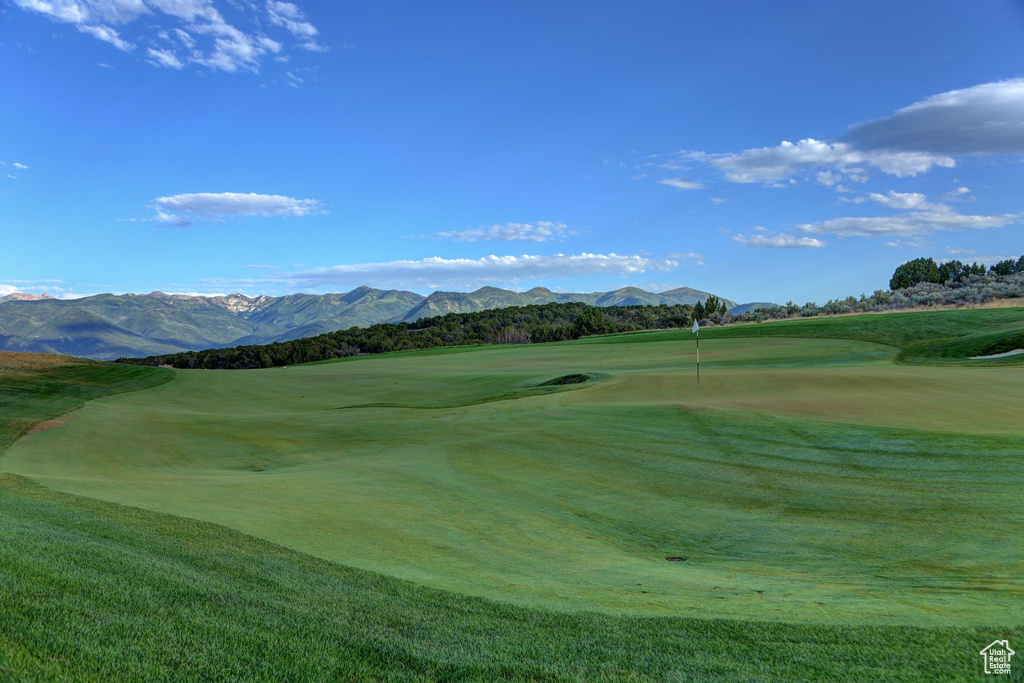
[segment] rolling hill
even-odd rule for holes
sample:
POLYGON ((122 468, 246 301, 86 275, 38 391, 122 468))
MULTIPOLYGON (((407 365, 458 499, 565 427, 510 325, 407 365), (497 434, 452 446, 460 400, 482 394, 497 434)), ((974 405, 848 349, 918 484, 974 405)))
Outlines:
MULTIPOLYGON (((464 313, 513 306, 559 302, 581 302, 597 306, 691 304, 706 300, 710 293, 685 287, 656 294, 634 287, 595 293, 560 293, 538 287, 522 293, 488 286, 469 293, 436 291, 427 297, 408 291, 374 289, 364 285, 346 293, 248 297, 240 294, 208 297, 157 292, 146 294, 103 294, 72 300, 60 300, 42 296, 13 294, 0 299, 0 350, 54 352, 103 360, 127 356, 146 356, 204 349, 287 341, 353 327, 385 322, 406 322, 453 312, 464 313)), ((736 303, 723 299, 730 308, 736 303)))
POLYGON ((1023 356, 972 360, 995 344, 1020 345, 1023 308, 1003 308, 802 319, 706 329, 706 375, 697 384, 687 361, 695 341, 687 329, 594 337, 563 343, 450 348, 232 373, 145 368, 40 355, 0 353, 0 564, 0 680, 957 680, 980 679, 979 650, 996 638, 1020 642, 1023 553, 1013 532, 1021 520, 1023 356))

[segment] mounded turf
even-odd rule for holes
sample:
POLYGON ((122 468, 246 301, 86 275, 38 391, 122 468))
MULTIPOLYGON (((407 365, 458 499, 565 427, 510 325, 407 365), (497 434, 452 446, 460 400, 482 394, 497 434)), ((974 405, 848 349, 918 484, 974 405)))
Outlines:
POLYGON ((0 456, 0 466, 54 488, 144 508, 216 522, 321 558, 438 588, 527 606, 633 615, 710 617, 811 623, 1018 626, 1024 598, 1024 550, 1017 531, 1024 520, 1021 415, 1024 408, 1024 372, 1019 363, 979 362, 999 367, 930 367, 892 363, 910 350, 982 334, 1014 334, 1022 312, 1007 310, 839 318, 708 330, 702 350, 702 382, 693 382, 693 337, 687 332, 629 335, 568 344, 480 348, 402 354, 261 371, 178 372, 174 381, 147 391, 93 401, 59 428, 31 433, 0 456), (588 375, 587 383, 561 384, 570 375, 588 375), (887 340, 898 347, 844 338, 887 340))
MULTIPOLYGON (((825 680, 962 680, 981 675, 979 651, 994 638, 991 628, 854 627, 678 618, 648 618, 526 609, 430 589, 311 557, 214 525, 46 490, 17 476, 0 474, 0 680, 175 680, 401 680, 825 680)), ((1024 630, 1001 628, 997 635, 1019 643, 1024 630)))
POLYGON ((173 372, 163 369, 117 366, 52 354, 31 354, 0 352, 0 452, 37 423, 54 418, 80 407, 89 400, 114 394, 136 391, 153 387, 173 379, 173 372))

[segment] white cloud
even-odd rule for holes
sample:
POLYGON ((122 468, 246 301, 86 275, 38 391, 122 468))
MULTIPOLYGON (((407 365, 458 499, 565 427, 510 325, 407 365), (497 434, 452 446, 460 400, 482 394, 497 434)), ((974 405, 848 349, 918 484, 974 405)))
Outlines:
POLYGON ((975 197, 971 196, 971 191, 969 187, 961 186, 947 193, 943 196, 947 201, 962 202, 969 202, 976 201, 975 197))
POLYGON ((66 0, 55 0, 51 1, 41 0, 14 0, 15 4, 24 9, 34 11, 45 14, 56 20, 67 23, 81 23, 87 20, 89 16, 89 11, 84 2, 78 2, 66 0))
POLYGON ((748 237, 741 234, 733 235, 732 240, 750 247, 763 248, 819 248, 824 247, 826 243, 816 238, 800 237, 785 233, 771 234, 762 227, 755 228, 758 233, 748 237))
POLYGON ((895 209, 905 210, 925 208, 930 206, 928 203, 925 195, 918 193, 901 193, 890 190, 887 194, 871 193, 868 196, 869 199, 876 202, 895 209))
POLYGON ((539 221, 534 224, 526 223, 509 223, 459 231, 453 231, 439 232, 437 236, 456 241, 474 242, 480 240, 543 242, 555 240, 562 240, 566 237, 579 234, 561 222, 539 221))
POLYGON ((835 173, 831 171, 823 171, 816 174, 816 181, 820 184, 830 187, 835 185, 841 181, 843 176, 840 174, 835 173))
POLYGON ((324 213, 320 202, 312 199, 300 199, 279 195, 225 192, 227 193, 195 193, 160 197, 155 200, 156 217, 158 221, 182 227, 192 224, 195 218, 219 218, 252 216, 265 217, 298 217, 324 213))
POLYGON ((927 248, 927 242, 923 237, 920 236, 905 240, 893 240, 885 242, 885 246, 893 248, 912 248, 920 251, 927 248))
POLYGON ((658 181, 661 184, 666 185, 683 190, 694 190, 703 189, 707 186, 699 182, 681 178, 669 178, 658 181))
MULTIPOLYGON (((734 154, 708 155, 708 163, 723 172, 727 180, 739 183, 770 183, 787 179, 796 173, 824 168, 851 174, 853 180, 861 180, 863 176, 859 171, 864 166, 874 167, 888 174, 900 177, 919 175, 935 166, 952 167, 956 164, 952 158, 916 151, 911 152, 887 150, 864 152, 842 142, 831 143, 808 138, 793 143, 785 140, 779 146, 751 149, 734 154)), ((840 176, 822 174, 818 173, 818 183, 838 182, 840 176)))
POLYGON ((926 209, 895 216, 875 217, 839 217, 816 223, 800 225, 798 229, 802 232, 813 234, 830 234, 840 236, 869 236, 906 237, 928 234, 935 231, 952 231, 970 229, 985 229, 1019 223, 1022 219, 1020 214, 1007 214, 990 216, 980 215, 960 215, 946 205, 928 205, 926 209))
POLYGON ((122 39, 117 30, 105 25, 99 24, 81 24, 76 27, 79 31, 93 36, 98 39, 109 43, 118 49, 127 52, 133 50, 135 45, 122 39))
POLYGON ((713 196, 709 198, 712 203, 717 204, 723 204, 726 200, 721 197, 713 196))
POLYGON ((299 44, 295 47, 297 47, 310 52, 319 53, 329 52, 330 48, 318 43, 314 40, 310 40, 299 44))
POLYGON ((580 253, 576 255, 569 254, 506 256, 491 255, 475 259, 466 258, 452 259, 437 257, 415 260, 343 265, 314 269, 284 276, 277 281, 300 287, 349 287, 369 283, 377 287, 431 289, 444 288, 463 289, 498 283, 507 284, 543 278, 566 278, 595 275, 634 275, 654 271, 668 271, 678 266, 678 262, 670 259, 660 260, 634 255, 580 253))
POLYGON ((25 10, 42 14, 56 21, 72 25, 82 32, 109 43, 126 53, 137 46, 121 34, 133 29, 136 42, 146 45, 145 58, 156 66, 179 69, 187 65, 196 65, 231 73, 239 71, 258 72, 264 56, 280 54, 283 44, 265 33, 261 27, 267 24, 284 32, 290 39, 299 38, 300 46, 309 51, 326 51, 314 39, 319 32, 294 3, 269 1, 264 5, 231 3, 241 12, 237 25, 228 22, 217 8, 213 0, 14 0, 15 4, 25 10))
POLYGON ((308 21, 299 7, 292 3, 268 0, 266 4, 268 16, 272 24, 286 28, 297 38, 312 39, 320 32, 308 21))
POLYGON ((688 252, 686 253, 670 253, 666 255, 671 259, 672 259, 684 262, 690 261, 699 266, 707 266, 704 255, 692 252, 688 252))
POLYGON ((13 165, 15 168, 23 170, 28 170, 29 167, 26 165, 18 162, 14 162, 13 165))
POLYGON ((165 50, 156 50, 152 48, 148 48, 147 53, 156 64, 169 68, 178 69, 182 69, 185 65, 177 59, 172 52, 165 50))

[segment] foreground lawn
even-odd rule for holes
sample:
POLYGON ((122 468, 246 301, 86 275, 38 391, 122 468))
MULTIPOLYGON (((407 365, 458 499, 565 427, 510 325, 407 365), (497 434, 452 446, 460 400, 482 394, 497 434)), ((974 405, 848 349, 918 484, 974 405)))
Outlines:
POLYGON ((644 618, 525 609, 427 588, 313 558, 218 526, 50 491, 11 475, 0 475, 0 579, 0 679, 7 680, 623 680, 762 679, 843 680, 963 680, 981 675, 978 651, 997 636, 1020 642, 1023 629, 859 627, 669 618, 644 618))

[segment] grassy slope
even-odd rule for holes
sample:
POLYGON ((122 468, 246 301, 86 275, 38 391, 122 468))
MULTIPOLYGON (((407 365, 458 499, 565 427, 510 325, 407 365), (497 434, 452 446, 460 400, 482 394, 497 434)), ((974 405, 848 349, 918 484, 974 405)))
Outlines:
POLYGON ((437 587, 530 605, 652 615, 681 614, 846 623, 1016 624, 1024 590, 1020 580, 1024 551, 1009 535, 1024 520, 1019 462, 1024 443, 1017 427, 1024 394, 1019 369, 929 368, 891 365, 892 349, 862 342, 792 339, 723 339, 707 343, 704 380, 698 387, 691 376, 692 348, 675 338, 658 342, 569 344, 402 354, 305 367, 234 373, 180 372, 177 381, 144 393, 95 401, 62 428, 29 435, 0 458, 0 466, 66 491, 221 523, 321 557, 437 587), (573 372, 607 374, 608 379, 546 396, 494 402, 480 401, 573 372), (691 558, 683 565, 664 561, 676 554, 691 558))
POLYGON ((34 425, 80 407, 87 401, 104 396, 150 388, 171 380, 174 372, 163 369, 117 366, 53 355, 19 354, 0 351, 0 452, 34 425))
POLYGON ((891 345, 900 348, 897 360, 904 363, 983 366, 1024 365, 1022 358, 1014 358, 980 361, 970 360, 970 356, 989 355, 1024 347, 1024 308, 1004 308, 894 313, 786 321, 756 325, 713 328, 705 331, 706 336, 724 338, 783 336, 854 339, 891 345))
MULTIPOLYGON (((6 591, 0 591, 0 678, 232 678, 375 677, 447 679, 640 677, 660 680, 691 677, 881 678, 964 679, 980 672, 976 651, 996 637, 1020 641, 1020 626, 970 629, 787 624, 686 619, 649 619, 516 608, 424 588, 324 562, 215 526, 46 491, 15 477, 0 477, 0 571, 6 591)), ((757 457, 768 458, 784 449, 827 478, 865 466, 849 456, 877 449, 877 426, 834 433, 835 443, 822 442, 808 419, 798 423, 775 419, 751 425, 762 437, 779 430, 757 457), (835 462, 820 461, 820 454, 839 447, 835 462)), ((927 533, 938 535, 952 531, 946 544, 969 551, 970 530, 1012 524, 1006 535, 996 538, 981 530, 974 542, 999 544, 1019 554, 1019 503, 1010 490, 995 518, 968 509, 1001 488, 998 475, 987 481, 953 483, 962 490, 944 500, 951 508, 927 533)), ((935 486, 922 499, 935 499, 950 482, 955 456, 966 457, 978 438, 1003 446, 1006 464, 1020 455, 995 429, 988 436, 969 429, 957 437, 925 432, 911 455, 919 462, 914 489, 930 479, 935 486)), ((800 345, 800 358, 775 348, 767 370, 798 369, 802 363, 821 362, 845 369, 833 353, 800 345)), ((870 465, 885 479, 908 464, 906 449, 895 448, 870 465)), ((881 521, 880 532, 894 532, 894 517, 910 514, 922 521, 930 516, 910 496, 896 500, 903 509, 881 521)), ((426 379, 397 371, 395 375, 418 391, 421 405, 443 406, 426 379)), ((885 353, 850 345, 861 372, 883 369, 885 353)), ((742 354, 713 351, 707 370, 752 365, 742 354)), ((477 387, 456 386, 456 403, 509 383, 485 377, 477 387)), ((743 439, 743 421, 706 425, 715 438, 743 439)), ((473 350, 401 355, 416 358, 473 357, 473 350)), ((307 389, 309 377, 297 377, 284 383, 307 389)), ((579 399, 587 394, 572 392, 542 399, 579 399)), ((698 478, 690 492, 699 494, 711 480, 698 478)), ((907 440, 908 433, 893 432, 891 446, 907 440)), ((612 380, 584 389, 587 393, 611 387, 612 380)), ((935 585, 917 590, 947 592, 949 585, 935 585)), ((957 572, 977 573, 978 566, 962 565, 957 572)), ((36 419, 63 412, 46 408, 36 419)), ((635 438, 649 440, 651 433, 639 431, 635 438)), ((644 421, 641 412, 623 418, 644 421)), ((957 473, 970 476, 970 465, 957 473)), ((638 510, 626 509, 629 521, 638 510)))
MULTIPOLYGON (((847 316, 827 316, 752 324, 701 328, 701 336, 707 339, 769 338, 774 337, 860 340, 888 345, 899 349, 895 361, 906 364, 957 365, 976 367, 1022 365, 1024 361, 1021 357, 986 360, 971 360, 970 356, 990 355, 1024 347, 1024 308, 923 311, 847 316)), ((628 343, 688 339, 689 331, 674 330, 654 333, 637 333, 585 339, 583 343, 628 343)))
POLYGON ((977 652, 997 635, 1018 642, 1024 631, 1013 629, 810 626, 672 618, 652 619, 525 609, 429 589, 303 555, 218 526, 48 491, 12 475, 0 475, 0 578, 0 680, 602 680, 782 679, 853 680, 963 680, 981 671, 977 652))

